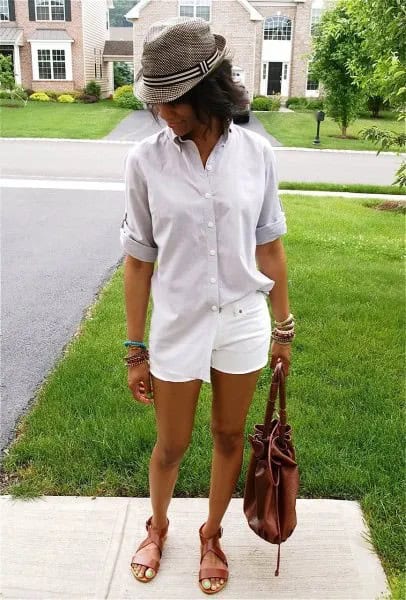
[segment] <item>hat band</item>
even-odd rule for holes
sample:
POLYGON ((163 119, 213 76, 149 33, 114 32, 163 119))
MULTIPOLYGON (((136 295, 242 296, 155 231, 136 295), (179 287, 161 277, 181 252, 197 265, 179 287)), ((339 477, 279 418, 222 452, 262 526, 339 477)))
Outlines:
POLYGON ((218 48, 210 58, 201 62, 196 66, 190 69, 167 76, 161 77, 147 77, 143 76, 144 85, 151 88, 167 86, 187 81, 196 77, 207 74, 215 62, 219 54, 218 48))

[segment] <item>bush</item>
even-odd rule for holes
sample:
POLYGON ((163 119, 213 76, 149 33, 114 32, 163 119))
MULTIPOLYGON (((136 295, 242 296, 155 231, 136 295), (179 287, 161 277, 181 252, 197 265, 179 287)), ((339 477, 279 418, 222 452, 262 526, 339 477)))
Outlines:
POLYGON ((27 94, 23 87, 21 86, 15 86, 15 88, 11 89, 0 89, 0 99, 7 99, 26 100, 27 98, 27 94))
POLYGON ((90 80, 92 81, 89 81, 84 89, 84 95, 92 96, 96 97, 96 101, 100 100, 101 90, 101 86, 94 80, 90 80))
POLYGON ((49 96, 44 92, 35 92, 29 96, 30 100, 44 102, 49 102, 50 100, 49 96))
POLYGON ((265 111, 278 111, 280 107, 280 96, 264 96, 258 95, 254 97, 251 106, 252 110, 265 111))
POLYGON ((72 95, 68 94, 60 94, 62 95, 58 96, 57 101, 61 103, 74 103, 75 101, 75 100, 72 95))
POLYGON ((312 110, 316 110, 323 109, 324 103, 322 98, 293 97, 289 97, 286 102, 286 107, 293 109, 312 110))
POLYGON ((94 103, 98 102, 99 98, 96 96, 89 94, 82 94, 79 98, 80 101, 84 103, 94 103))
POLYGON ((51 101, 57 101, 58 94, 59 96, 61 92, 57 92, 52 90, 43 90, 44 93, 49 97, 51 101))
POLYGON ((113 100, 116 105, 122 108, 127 108, 135 110, 142 110, 144 106, 142 102, 133 94, 133 85, 125 85, 116 89, 113 95, 113 100))
POLYGON ((126 84, 115 89, 114 93, 113 94, 113 100, 115 101, 119 99, 123 94, 132 93, 133 95, 133 86, 128 84, 126 84))

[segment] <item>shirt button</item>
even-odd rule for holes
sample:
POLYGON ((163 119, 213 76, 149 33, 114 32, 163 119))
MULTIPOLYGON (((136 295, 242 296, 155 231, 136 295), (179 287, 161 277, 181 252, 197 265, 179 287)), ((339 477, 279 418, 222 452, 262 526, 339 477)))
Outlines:
POLYGON ((208 227, 212 228, 214 225, 215 224, 211 221, 210 221, 207 223, 208 227))
POLYGON ((217 311, 217 306, 215 305, 214 304, 211 308, 212 311, 217 311))
POLYGON ((212 277, 210 279, 210 283, 214 284, 215 282, 216 284, 216 278, 212 277))
POLYGON ((215 255, 215 253, 216 253, 214 249, 210 250, 209 254, 210 252, 210 255, 215 255))
POLYGON ((207 165, 206 169, 209 171, 213 170, 212 169, 212 166, 211 165, 207 165))
POLYGON ((211 198, 212 196, 212 194, 210 193, 205 193, 205 198, 211 198))

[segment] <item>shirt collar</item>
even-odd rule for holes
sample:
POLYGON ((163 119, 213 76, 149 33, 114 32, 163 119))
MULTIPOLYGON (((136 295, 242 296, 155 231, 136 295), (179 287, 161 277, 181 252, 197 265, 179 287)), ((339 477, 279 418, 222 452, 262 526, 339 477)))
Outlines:
MULTIPOLYGON (((165 127, 169 139, 175 144, 180 153, 182 150, 182 146, 187 140, 183 140, 179 135, 175 134, 173 130, 168 126, 165 127)), ((234 128, 233 122, 231 122, 227 128, 225 128, 224 132, 221 137, 222 137, 225 144, 229 138, 229 134, 233 132, 234 128)))

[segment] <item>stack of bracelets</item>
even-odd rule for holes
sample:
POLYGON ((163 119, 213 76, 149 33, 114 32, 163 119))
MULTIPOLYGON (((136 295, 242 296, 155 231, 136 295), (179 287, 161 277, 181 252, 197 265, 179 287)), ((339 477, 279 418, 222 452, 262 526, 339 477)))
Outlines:
POLYGON ((279 322, 275 320, 275 326, 273 330, 271 335, 272 339, 281 344, 291 344, 295 336, 293 315, 290 313, 288 317, 283 321, 279 322))
POLYGON ((133 355, 129 355, 124 357, 124 361, 127 367, 135 366, 141 364, 145 362, 149 362, 149 353, 146 345, 143 342, 128 340, 124 342, 124 346, 129 347, 137 347, 142 350, 138 353, 133 355))

